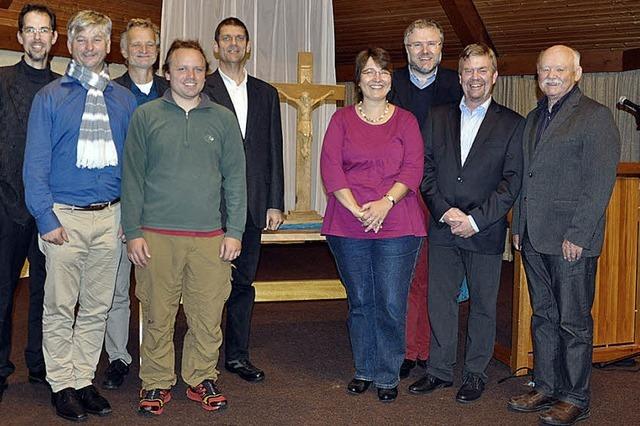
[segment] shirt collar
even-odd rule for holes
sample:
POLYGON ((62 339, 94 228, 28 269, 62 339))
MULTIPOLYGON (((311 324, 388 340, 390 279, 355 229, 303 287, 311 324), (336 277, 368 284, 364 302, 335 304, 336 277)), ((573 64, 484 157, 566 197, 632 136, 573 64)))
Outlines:
POLYGON ((432 84, 435 80, 437 75, 437 72, 438 68, 436 67, 433 74, 427 78, 426 82, 422 82, 417 76, 412 69, 410 65, 407 66, 408 70, 409 70, 410 80, 414 85, 420 89, 423 89, 427 87, 432 84))
MULTIPOLYGON (((554 104, 552 108, 552 112, 557 112, 569 96, 578 90, 578 84, 576 83, 570 91, 554 104)), ((545 96, 538 101, 538 107, 544 111, 548 111, 548 98, 549 97, 545 96)))
POLYGON ((234 87, 240 87, 246 85, 247 81, 247 77, 248 73, 247 73, 246 69, 243 69, 243 78, 240 84, 237 84, 234 79, 233 79, 227 75, 219 68, 218 69, 218 70, 224 82, 225 81, 229 86, 229 84, 233 86, 234 87))
POLYGON ((465 100, 464 96, 460 102, 459 106, 462 113, 468 115, 481 114, 485 114, 488 108, 488 107, 492 100, 492 96, 490 96, 485 102, 477 107, 472 111, 468 108, 464 101, 466 101, 465 100))

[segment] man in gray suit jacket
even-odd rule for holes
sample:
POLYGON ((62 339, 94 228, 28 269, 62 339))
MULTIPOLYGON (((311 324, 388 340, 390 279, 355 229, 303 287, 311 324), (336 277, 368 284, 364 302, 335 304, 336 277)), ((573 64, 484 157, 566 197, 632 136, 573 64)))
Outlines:
POLYGON ((605 212, 613 188, 620 151, 619 133, 609 109, 582 94, 577 85, 582 73, 579 52, 561 45, 551 47, 540 54, 537 65, 539 87, 545 96, 528 116, 523 138, 524 168, 522 191, 514 210, 513 228, 515 248, 521 248, 533 311, 532 326, 534 357, 534 391, 510 399, 508 406, 517 411, 530 412, 548 409, 539 416, 543 423, 557 425, 572 424, 589 416, 593 326, 591 311, 594 297, 597 260, 602 247, 605 225, 605 212))

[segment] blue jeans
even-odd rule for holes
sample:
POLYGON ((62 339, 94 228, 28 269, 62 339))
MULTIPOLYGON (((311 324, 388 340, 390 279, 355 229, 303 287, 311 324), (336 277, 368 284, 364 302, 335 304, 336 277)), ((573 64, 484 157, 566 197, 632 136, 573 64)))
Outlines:
POLYGON ((399 382, 399 370, 404 358, 406 310, 408 291, 420 245, 421 238, 410 236, 382 239, 361 239, 327 236, 327 241, 335 259, 342 282, 346 289, 349 306, 348 325, 355 367, 355 378, 374 382, 377 388, 395 388, 399 382))

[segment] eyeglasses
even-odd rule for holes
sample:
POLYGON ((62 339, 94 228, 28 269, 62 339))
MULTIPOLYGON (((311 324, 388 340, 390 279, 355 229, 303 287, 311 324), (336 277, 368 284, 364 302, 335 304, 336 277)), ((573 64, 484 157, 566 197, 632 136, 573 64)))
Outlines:
POLYGON ((36 28, 34 27, 24 27, 22 31, 24 34, 29 35, 34 35, 38 33, 42 35, 46 35, 52 32, 51 28, 47 27, 36 28))
POLYGON ((442 44, 442 42, 438 41, 419 41, 417 42, 409 43, 404 45, 408 48, 416 51, 421 49, 426 46, 430 49, 432 49, 436 48, 442 44))
POLYGON ((376 76, 380 76, 382 78, 389 78, 391 77, 391 73, 387 70, 376 70, 372 68, 369 68, 362 71, 360 75, 370 78, 372 78, 376 76))

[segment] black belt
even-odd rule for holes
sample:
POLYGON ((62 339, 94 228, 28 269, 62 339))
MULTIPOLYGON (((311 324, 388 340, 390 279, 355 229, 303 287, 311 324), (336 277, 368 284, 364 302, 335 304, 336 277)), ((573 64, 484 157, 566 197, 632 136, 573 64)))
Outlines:
POLYGON ((95 203, 85 206, 70 206, 71 211, 72 210, 85 211, 99 211, 104 209, 112 205, 116 204, 120 202, 120 198, 116 198, 116 199, 107 202, 95 203))

